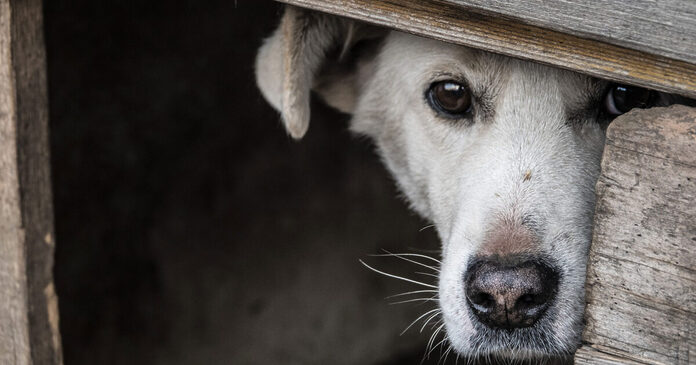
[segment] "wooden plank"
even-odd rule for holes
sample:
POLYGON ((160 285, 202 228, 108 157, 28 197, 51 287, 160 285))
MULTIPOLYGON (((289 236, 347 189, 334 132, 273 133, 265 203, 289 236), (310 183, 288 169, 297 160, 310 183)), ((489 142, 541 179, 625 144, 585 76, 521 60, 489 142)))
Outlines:
POLYGON ((588 262, 586 324, 583 336, 584 347, 579 353, 575 363, 603 363, 586 360, 589 353, 598 351, 612 357, 632 360, 639 363, 692 364, 696 361, 696 226, 696 108, 673 106, 634 111, 618 118, 609 126, 602 164, 602 173, 597 184, 597 201, 592 245, 588 262))
POLYGON ((26 276, 23 232, 21 228, 19 188, 19 180, 17 170, 16 128, 13 71, 11 67, 11 42, 10 33, 11 25, 9 0, 0 0, 0 364, 13 364, 24 365, 31 364, 29 341, 28 311, 26 297, 26 276))
POLYGON ((471 10, 518 20, 522 22, 566 33, 664 56, 696 64, 696 2, 687 0, 634 0, 630 1, 616 0, 515 0, 443 0, 471 10))
POLYGON ((62 358, 58 325, 58 310, 52 275, 54 243, 49 160, 48 115, 45 55, 43 40, 41 0, 0 0, 0 364, 62 364, 62 358))
POLYGON ((435 0, 280 0, 286 3, 352 18, 423 36, 551 65, 591 75, 597 77, 692 97, 696 97, 696 64, 560 32, 499 17, 471 12, 456 4, 435 0))

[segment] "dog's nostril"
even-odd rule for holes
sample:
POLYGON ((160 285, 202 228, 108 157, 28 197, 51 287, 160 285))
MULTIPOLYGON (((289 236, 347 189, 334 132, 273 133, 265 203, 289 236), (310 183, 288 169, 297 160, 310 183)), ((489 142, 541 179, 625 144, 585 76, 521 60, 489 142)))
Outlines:
POLYGON ((528 305, 535 302, 535 300, 534 296, 529 294, 524 294, 526 295, 521 296, 519 300, 518 298, 518 302, 522 304, 528 305))
POLYGON ((479 292, 479 293, 472 295, 469 300, 475 306, 477 310, 486 312, 494 308, 496 303, 494 297, 487 293, 479 292))
POLYGON ((558 274, 548 266, 533 261, 529 261, 514 265, 500 263, 500 261, 485 260, 476 262, 468 269, 465 280, 467 300, 472 310, 480 321, 489 327, 509 329, 532 326, 541 316, 554 299, 558 283, 558 274))
POLYGON ((546 308, 547 300, 547 296, 543 295, 539 295, 525 294, 520 297, 516 302, 513 309, 519 312, 522 316, 532 317, 538 313, 539 314, 546 308))
POLYGON ((519 306, 532 306, 536 305, 543 304, 547 301, 547 296, 543 294, 538 295, 532 294, 524 294, 518 299, 517 300, 516 305, 519 306))

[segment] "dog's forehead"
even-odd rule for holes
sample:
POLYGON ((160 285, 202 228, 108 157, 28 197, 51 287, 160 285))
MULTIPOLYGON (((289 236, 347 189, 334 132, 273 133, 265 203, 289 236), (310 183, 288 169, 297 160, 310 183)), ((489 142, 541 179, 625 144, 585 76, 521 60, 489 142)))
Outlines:
POLYGON ((518 88, 533 89, 537 91, 551 90, 556 93, 567 103, 579 103, 600 94, 605 82, 592 77, 561 69, 457 45, 398 32, 392 32, 387 38, 382 49, 380 68, 385 69, 392 75, 399 75, 412 82, 427 83, 450 76, 454 78, 463 78, 475 92, 488 93, 504 88, 518 88))

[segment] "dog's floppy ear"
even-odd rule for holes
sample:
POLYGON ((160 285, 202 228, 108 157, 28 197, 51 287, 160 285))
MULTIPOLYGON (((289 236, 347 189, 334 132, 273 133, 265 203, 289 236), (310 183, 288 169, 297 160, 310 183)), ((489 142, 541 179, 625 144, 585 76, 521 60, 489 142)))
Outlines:
POLYGON ((259 51, 256 62, 256 79, 263 95, 272 106, 280 111, 283 122, 289 134, 296 139, 302 138, 308 129, 310 114, 310 95, 313 88, 330 104, 343 112, 350 112, 357 96, 357 59, 349 54, 354 46, 362 39, 373 39, 384 33, 383 30, 347 19, 290 6, 286 6, 280 25, 271 37, 266 40, 259 51))

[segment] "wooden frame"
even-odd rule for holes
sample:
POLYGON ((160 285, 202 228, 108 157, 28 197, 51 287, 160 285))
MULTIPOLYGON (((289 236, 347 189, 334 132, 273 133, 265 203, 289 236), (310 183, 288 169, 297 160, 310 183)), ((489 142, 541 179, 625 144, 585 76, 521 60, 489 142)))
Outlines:
MULTIPOLYGON (((658 363, 691 363, 696 352, 696 314, 694 291, 696 256, 688 232, 695 232, 696 164, 692 154, 696 146, 696 110, 683 107, 632 113, 610 128, 598 191, 596 227, 588 268, 588 324, 584 334, 585 345, 576 353, 577 364, 658 363), (667 181, 672 188, 650 195, 655 210, 670 201, 672 211, 660 215, 662 220, 634 223, 644 206, 638 186, 660 186, 667 181), (656 251, 655 243, 671 245, 664 255, 656 251), (643 277, 629 272, 650 274, 651 287, 644 286, 643 277), (651 328, 653 317, 671 326, 651 328), (610 321, 626 320, 617 330, 610 321), (626 246, 636 247, 632 254, 621 250, 626 246), (644 233, 633 233, 631 223, 644 233), (634 329, 647 332, 636 337, 634 329)), ((564 68, 602 78, 696 98, 696 3, 685 0, 664 0, 650 17, 631 16, 649 3, 643 0, 627 4, 619 0, 569 2, 560 0, 511 2, 500 0, 281 0, 282 2, 344 16, 424 36, 564 68)), ((0 0, 0 364, 62 364, 57 302, 52 276, 54 243, 49 160, 47 91, 41 0, 0 0)))

